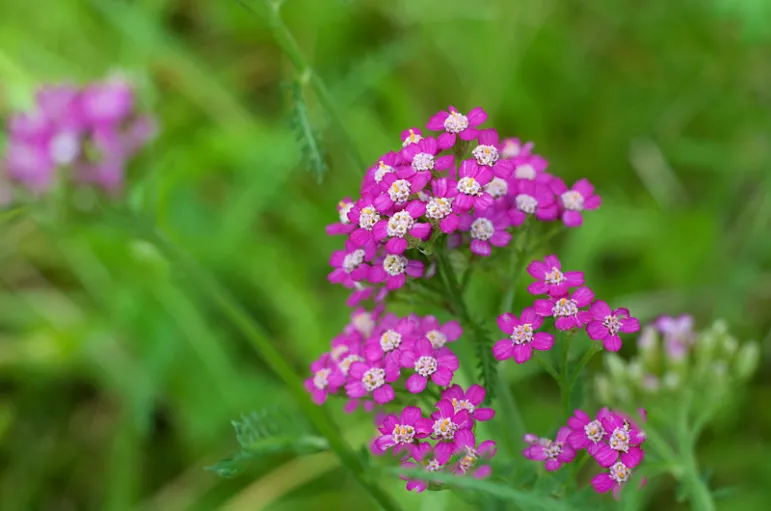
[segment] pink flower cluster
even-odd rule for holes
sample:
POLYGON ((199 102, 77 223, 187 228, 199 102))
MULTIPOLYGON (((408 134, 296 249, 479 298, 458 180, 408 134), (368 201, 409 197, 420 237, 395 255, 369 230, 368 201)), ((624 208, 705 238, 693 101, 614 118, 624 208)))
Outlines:
POLYGON ((560 429, 554 440, 530 434, 524 436, 524 441, 530 445, 522 452, 526 458, 536 461, 544 461, 546 470, 553 471, 574 460, 577 451, 585 449, 605 471, 592 479, 592 484, 597 492, 604 493, 613 490, 614 496, 618 496, 621 487, 631 476, 632 470, 642 462, 644 455, 642 446, 646 437, 644 433, 629 416, 603 408, 593 419, 581 410, 575 410, 574 415, 569 418, 567 426, 560 429))
MULTIPOLYGON (((402 318, 390 313, 383 313, 381 305, 371 312, 361 309, 355 310, 343 333, 332 340, 330 351, 311 364, 312 377, 304 383, 317 404, 323 404, 328 396, 342 390, 351 398, 347 410, 355 410, 359 400, 371 398, 376 403, 381 405, 392 401, 395 396, 394 384, 412 394, 418 394, 424 391, 429 384, 442 388, 450 385, 458 365, 458 360, 447 344, 456 341, 463 334, 460 326, 455 320, 442 324, 433 316, 420 317, 413 315, 402 318)), ((373 405, 369 403, 364 405, 370 409, 373 405)))
POLYGON ((59 170, 67 171, 60 177, 80 183, 93 184, 111 192, 118 190, 123 184, 127 161, 155 135, 156 129, 155 121, 150 117, 137 114, 133 89, 127 81, 116 77, 81 87, 69 84, 49 85, 38 91, 33 110, 10 116, 7 128, 8 144, 2 164, 8 179, 35 194, 43 193, 53 187, 59 170))
POLYGON ((594 299, 594 293, 584 285, 584 272, 570 271, 563 272, 561 264, 556 256, 550 254, 542 261, 533 261, 526 270, 537 281, 529 285, 528 290, 535 295, 547 294, 547 298, 535 300, 533 307, 524 308, 519 318, 508 312, 498 318, 499 328, 510 337, 497 342, 492 349, 497 360, 513 358, 519 364, 526 362, 531 358, 533 350, 550 350, 554 344, 554 335, 536 331, 543 326, 543 317, 553 317, 555 328, 562 331, 574 330, 583 327, 592 340, 602 341, 605 348, 610 351, 618 351, 621 347, 621 339, 618 333, 631 333, 640 330, 639 320, 630 316, 628 309, 622 308, 613 310, 603 301, 594 299))
MULTIPOLYGON (((495 442, 488 440, 478 444, 473 430, 475 421, 491 420, 496 413, 491 408, 479 408, 485 397, 485 389, 473 384, 465 393, 459 385, 454 385, 444 391, 436 406, 436 411, 424 418, 420 408, 408 406, 398 415, 387 415, 378 422, 378 429, 381 434, 373 443, 372 451, 380 455, 390 449, 396 455, 404 453, 401 467, 408 468, 420 467, 429 472, 447 471, 460 475, 470 475, 482 479, 491 473, 490 465, 480 465, 480 460, 488 460, 496 454, 495 442)), ((402 478, 408 480, 407 489, 420 492, 428 488, 428 481, 402 478)))
POLYGON ((472 254, 489 257, 493 246, 506 246, 512 238, 509 229, 521 225, 529 215, 546 222, 561 219, 567 226, 574 227, 582 224, 582 211, 598 208, 601 202, 589 181, 582 179, 569 189, 562 180, 547 173, 547 160, 532 152, 532 143, 522 144, 516 139, 500 139, 496 130, 480 128, 488 114, 479 107, 464 114, 452 107, 433 116, 427 124, 427 130, 443 132, 437 137, 425 136, 419 128, 402 131, 402 147, 381 156, 367 172, 361 184, 359 199, 346 198, 338 203, 339 221, 327 227, 328 235, 347 235, 343 250, 333 253, 330 263, 334 269, 328 277, 331 282, 358 289, 352 303, 372 295, 361 295, 361 289, 383 285, 390 291, 403 286, 408 277, 417 278, 424 276, 425 268, 417 253, 406 255, 409 249, 430 244, 434 234, 449 234, 448 245, 457 248, 468 242, 472 254))

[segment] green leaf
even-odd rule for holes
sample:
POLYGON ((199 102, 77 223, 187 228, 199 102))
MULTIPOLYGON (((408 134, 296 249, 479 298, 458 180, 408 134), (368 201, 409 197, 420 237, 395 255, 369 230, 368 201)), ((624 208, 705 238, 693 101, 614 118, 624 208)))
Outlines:
POLYGON ((250 461, 272 454, 283 453, 308 454, 324 451, 328 449, 328 442, 322 437, 312 434, 310 427, 301 415, 284 411, 271 411, 256 412, 242 416, 241 421, 232 421, 235 431, 237 440, 241 446, 241 451, 223 459, 206 469, 222 477, 230 478, 240 474, 248 465, 250 461))
POLYGON ((323 175, 328 169, 322 150, 312 126, 309 118, 307 106, 304 95, 302 85, 299 80, 295 80, 292 84, 291 88, 292 98, 292 109, 291 113, 290 124, 294 131, 296 137, 301 146, 303 154, 310 168, 315 173, 319 183, 322 181, 323 175))

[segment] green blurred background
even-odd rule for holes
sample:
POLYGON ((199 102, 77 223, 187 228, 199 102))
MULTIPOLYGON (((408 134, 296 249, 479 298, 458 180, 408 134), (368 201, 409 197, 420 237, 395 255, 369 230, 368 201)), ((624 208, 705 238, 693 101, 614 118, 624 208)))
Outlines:
MULTIPOLYGON (((335 221, 337 199, 356 193, 361 172, 350 155, 359 154, 368 162, 399 145, 398 131, 424 122, 451 103, 463 110, 482 105, 500 133, 535 141, 537 151, 549 158, 551 171, 571 182, 585 175, 604 198, 603 207, 552 246, 569 268, 583 268, 597 294, 646 320, 662 313, 693 312, 701 326, 724 317, 739 338, 760 340, 764 354, 761 369, 746 392, 736 393, 733 411, 706 432, 698 449, 703 465, 712 468, 714 485, 741 487, 718 505, 722 509, 767 509, 771 482, 771 379, 768 372, 771 319, 771 4, 768 0, 530 1, 484 0, 286 0, 280 14, 334 98, 351 143, 329 122, 312 91, 306 90, 308 111, 330 169, 319 185, 288 121, 297 105, 288 88, 295 71, 277 46, 265 17, 229 0, 6 0, 0 7, 0 115, 28 104, 35 85, 47 81, 95 79, 122 68, 141 86, 141 103, 160 117, 162 135, 137 163, 144 176, 129 198, 139 204, 148 188, 160 198, 151 208, 161 228, 213 270, 249 309, 300 373, 347 321, 345 291, 326 282, 328 256, 342 241, 325 236, 324 225, 335 221)), ((239 334, 184 283, 186 279, 148 246, 93 222, 53 236, 18 216, 3 219, 0 243, 0 504, 3 510, 355 509, 372 507, 331 455, 265 457, 241 477, 225 481, 202 469, 236 447, 229 421, 245 412, 284 403, 289 397, 239 334)), ((538 390, 546 379, 521 379, 520 368, 505 367, 532 431, 544 432, 553 426, 559 396, 538 390)), ((409 509, 456 508, 447 492, 426 497, 403 493, 402 481, 384 481, 409 509)), ((368 441, 372 432, 368 416, 353 414, 340 422, 354 444, 368 441)), ((479 308, 498 299, 501 284, 478 282, 479 308)), ((674 510, 674 482, 656 500, 674 510)))

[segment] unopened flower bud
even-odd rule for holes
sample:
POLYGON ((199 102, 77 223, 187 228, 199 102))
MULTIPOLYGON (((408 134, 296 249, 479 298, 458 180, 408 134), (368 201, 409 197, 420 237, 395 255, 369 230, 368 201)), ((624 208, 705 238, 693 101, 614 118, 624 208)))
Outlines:
POLYGON ((749 378, 755 371, 759 363, 760 357, 759 345, 753 341, 743 343, 736 356, 734 366, 736 377, 743 379, 749 378))
POLYGON ((677 372, 669 371, 663 375, 663 386, 667 389, 672 390, 676 390, 680 385, 681 381, 681 377, 677 372))

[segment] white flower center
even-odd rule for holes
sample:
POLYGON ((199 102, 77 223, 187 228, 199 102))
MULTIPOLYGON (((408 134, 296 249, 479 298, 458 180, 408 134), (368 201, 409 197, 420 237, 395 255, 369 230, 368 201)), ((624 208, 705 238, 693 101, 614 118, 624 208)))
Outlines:
POLYGON ((604 436, 605 432, 600 421, 594 420, 584 426, 585 436, 594 443, 601 441, 604 436))
POLYGON ((351 354, 346 357, 339 363, 339 367, 342 373, 347 377, 351 365, 355 362, 365 362, 364 358, 360 356, 355 354, 351 354))
POLYGON ((345 225, 350 224, 350 221, 348 217, 348 214, 355 204, 348 202, 340 201, 338 204, 339 218, 341 223, 345 225))
POLYGON ((352 317, 352 323, 355 329, 365 337, 369 337, 371 334, 375 326, 375 322, 372 318, 370 312, 362 312, 352 317))
POLYGON ((477 218, 472 224, 470 230, 470 234, 472 238, 484 241, 488 240, 495 234, 495 229, 493 223, 489 219, 485 218, 477 218))
POLYGON ((328 384, 328 378, 331 372, 331 370, 327 368, 322 368, 314 373, 313 383, 316 388, 320 390, 324 390, 328 384))
POLYGON ((535 179, 537 173, 533 166, 529 164, 523 164, 516 167, 514 175, 518 179, 524 179, 531 180, 535 179))
POLYGON ((609 446, 613 449, 619 451, 627 452, 629 448, 629 436, 627 431, 623 428, 616 428, 613 432, 609 439, 609 446))
POLYGON ((408 261, 406 257, 398 255, 390 254, 384 258, 383 265, 384 270, 391 276, 397 276, 403 274, 406 268, 408 261))
POLYGON ((362 249, 358 249, 346 255, 343 264, 343 268, 347 273, 351 273, 355 269, 362 263, 365 257, 365 251, 362 249))
POLYGON ((429 472, 436 472, 440 470, 441 466, 438 461, 434 458, 433 457, 425 466, 425 470, 429 472))
POLYGON ((460 469, 464 474, 473 467, 478 458, 478 453, 473 447, 467 446, 465 448, 465 453, 459 463, 460 469))
POLYGON ((476 196, 481 195, 482 191, 482 186, 472 177, 463 177, 458 183, 457 187, 458 191, 467 195, 471 195, 476 196))
POLYGON ((331 347, 330 354, 332 359, 336 361, 340 359, 341 356, 349 351, 348 345, 343 344, 331 347))
POLYGON ((566 279, 561 271, 553 266, 550 272, 545 273, 544 279, 547 284, 558 285, 565 281, 566 279))
POLYGON ((396 203, 401 203, 406 202, 410 194, 411 186, 408 180, 401 179, 393 182, 388 191, 390 198, 396 203))
POLYGON ((559 300, 555 301, 552 312, 555 317, 566 317, 575 316, 578 312, 578 308, 576 303, 574 300, 566 298, 560 298, 559 300))
POLYGON ((75 133, 67 132, 60 132, 51 141, 49 147, 51 157, 54 162, 61 165, 66 165, 72 162, 78 154, 80 145, 79 142, 78 137, 75 133))
POLYGON ((405 425, 395 424, 392 434, 394 442, 397 444, 408 444, 412 443, 414 439, 415 431, 414 427, 410 425, 405 425))
POLYGON ((384 162, 380 161, 377 169, 374 175, 375 181, 378 183, 380 183, 386 174, 394 172, 395 169, 391 166, 384 163, 384 162))
POLYGON ((428 203, 426 207, 426 216, 429 218, 441 220, 451 213, 452 209, 452 198, 432 198, 428 203))
POLYGON ((413 226, 415 221, 408 211, 398 211, 388 220, 387 229, 387 234, 392 237, 404 237, 413 226))
POLYGON ((548 459, 555 459, 561 454, 562 450, 562 442, 551 442, 546 446, 544 447, 544 451, 548 459))
POLYGON ((414 368, 416 372, 422 376, 427 377, 433 374, 437 369, 437 361, 434 357, 428 356, 420 356, 415 363, 414 368))
POLYGON ((377 389, 385 384, 385 371, 380 368, 372 368, 365 372, 362 378, 362 382, 366 390, 371 392, 377 389))
POLYGON ((435 161, 434 160, 434 156, 428 153, 421 153, 416 154, 413 159, 412 164, 413 169, 419 172, 424 171, 428 171, 433 170, 435 161))
POLYGON ((384 352, 388 352, 393 350, 399 347, 401 343, 402 339, 402 335, 394 330, 390 329, 383 333, 380 340, 380 345, 384 352))
POLYGON ((560 196, 565 209, 571 211, 582 211, 584 206, 584 198, 580 193, 576 191, 571 190, 564 193, 560 196))
POLYGON ((453 440, 455 432, 459 427, 448 418, 442 418, 435 421, 433 427, 433 432, 435 437, 446 440, 453 440))
POLYGON ((468 127, 468 120, 466 116, 456 111, 452 111, 444 121, 444 126, 446 131, 452 133, 458 133, 462 131, 468 127))
POLYGON ((443 348, 447 341, 446 335, 441 332, 437 330, 431 330, 425 334, 426 336, 431 343, 432 347, 436 349, 443 348))
POLYGON ((520 154, 521 150, 518 144, 514 142, 509 140, 505 144, 502 150, 501 154, 503 158, 515 158, 520 154))
POLYGON ((380 220, 380 216, 374 208, 373 206, 368 206, 361 209, 359 220, 359 224, 361 228, 367 230, 371 230, 376 223, 380 220))
POLYGON ((631 470, 619 461, 614 464, 610 469, 610 476, 616 483, 621 484, 625 483, 631 475, 631 470))
POLYGON ((515 201, 516 207, 518 210, 528 214, 532 214, 536 211, 538 204, 537 200, 533 197, 527 194, 520 194, 516 196, 515 201))
POLYGON ((490 194, 494 198, 499 198, 505 196, 508 192, 508 183, 504 180, 500 178, 496 177, 486 185, 485 184, 484 190, 490 194))
POLYGON ((619 330, 621 326, 620 320, 617 316, 613 315, 609 315, 604 318, 603 322, 603 326, 607 328, 610 335, 616 335, 619 330))
POLYGON ((479 165, 484 165, 491 166, 495 164, 499 158, 497 148, 491 145, 479 145, 471 152, 474 157, 479 165))
POLYGON ((405 138, 402 145, 405 147, 411 144, 417 143, 424 138, 420 135, 414 132, 414 130, 410 129, 409 131, 409 135, 405 138))
POLYGON ((456 398, 453 398, 452 401, 453 406, 456 413, 461 410, 465 409, 470 413, 468 414, 473 414, 475 410, 475 406, 469 401, 465 399, 461 400, 457 400, 456 398))
POLYGON ((520 345, 525 344, 532 342, 534 332, 532 328, 532 324, 527 323, 514 327, 514 328, 510 337, 514 344, 520 345))

